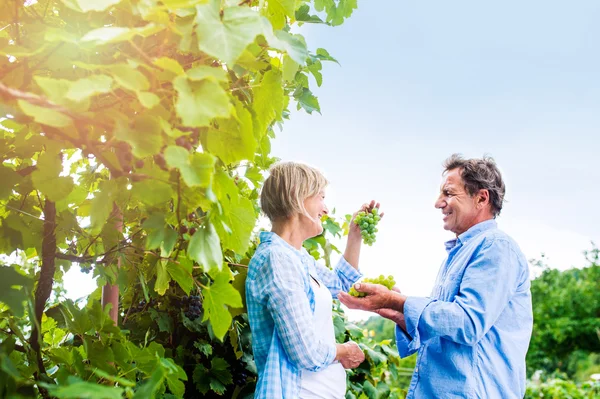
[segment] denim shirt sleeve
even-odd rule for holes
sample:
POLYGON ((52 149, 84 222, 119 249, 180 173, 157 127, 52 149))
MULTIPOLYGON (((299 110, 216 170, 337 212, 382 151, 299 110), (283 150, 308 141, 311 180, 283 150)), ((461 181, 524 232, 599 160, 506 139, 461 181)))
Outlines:
POLYGON ((409 348, 412 340, 410 336, 405 332, 396 324, 395 332, 397 349, 401 359, 409 356, 416 352, 418 349, 409 348))
POLYGON ((519 276, 522 271, 516 254, 509 241, 502 239, 493 239, 483 242, 481 247, 466 268, 459 287, 459 291, 452 302, 439 301, 430 298, 408 297, 404 305, 404 312, 408 334, 413 338, 407 347, 412 352, 432 338, 441 337, 463 345, 475 345, 490 329, 502 312, 517 289, 519 276))
POLYGON ((337 295, 340 291, 347 292, 355 282, 359 280, 362 276, 360 272, 352 266, 342 257, 340 259, 336 267, 332 270, 316 261, 313 257, 306 253, 305 255, 315 268, 319 278, 331 292, 333 298, 337 300, 337 295))
POLYGON ((271 252, 269 261, 261 268, 260 279, 263 285, 263 294, 268 309, 273 319, 275 328, 286 353, 294 364, 299 368, 314 371, 319 371, 333 362, 336 354, 336 347, 334 342, 324 342, 316 333, 317 329, 313 322, 313 315, 304 285, 303 271, 300 263, 278 252, 271 252))

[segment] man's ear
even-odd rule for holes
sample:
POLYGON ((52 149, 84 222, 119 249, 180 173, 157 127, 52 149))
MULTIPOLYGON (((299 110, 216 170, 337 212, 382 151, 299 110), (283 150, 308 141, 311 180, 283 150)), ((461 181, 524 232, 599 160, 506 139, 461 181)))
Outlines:
POLYGON ((477 205, 480 206, 484 206, 488 204, 490 199, 489 196, 489 191, 486 189, 480 189, 477 198, 477 205))

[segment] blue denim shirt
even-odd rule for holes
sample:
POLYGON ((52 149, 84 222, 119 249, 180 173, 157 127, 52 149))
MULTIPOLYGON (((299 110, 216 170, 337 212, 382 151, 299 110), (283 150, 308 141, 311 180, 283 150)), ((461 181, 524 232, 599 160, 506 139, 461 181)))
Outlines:
POLYGON ((406 399, 437 398, 470 398, 501 399, 524 398, 526 375, 525 358, 531 337, 533 320, 528 263, 518 246, 508 235, 498 229, 495 220, 488 220, 474 226, 453 240, 446 243, 448 256, 440 269, 431 297, 408 297, 404 306, 407 334, 397 327, 396 332, 397 345, 401 358, 418 352, 416 366, 406 399))
POLYGON ((335 342, 321 339, 320 326, 313 325, 313 314, 315 307, 314 291, 310 283, 310 274, 324 284, 335 299, 340 291, 347 291, 362 275, 342 257, 333 271, 319 263, 303 249, 298 250, 290 245, 276 234, 271 232, 260 232, 260 244, 250 262, 246 282, 246 295, 248 314, 252 335, 252 348, 258 372, 258 378, 254 399, 295 399, 299 396, 302 370, 319 371, 331 364, 334 360, 336 353, 335 342))

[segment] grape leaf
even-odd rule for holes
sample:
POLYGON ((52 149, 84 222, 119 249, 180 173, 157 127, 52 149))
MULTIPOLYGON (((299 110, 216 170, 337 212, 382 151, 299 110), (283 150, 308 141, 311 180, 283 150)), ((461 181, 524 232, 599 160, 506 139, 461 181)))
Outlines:
POLYGON ((223 255, 221 249, 219 237, 215 231, 211 223, 199 228, 190 239, 187 252, 191 259, 195 260, 197 262, 207 270, 208 270, 214 267, 220 268, 223 262, 223 255))
POLYGON ((237 308, 243 306, 240 294, 230 283, 231 274, 229 270, 224 270, 214 275, 214 283, 203 290, 204 302, 203 301, 204 316, 203 321, 210 320, 214 332, 216 337, 222 340, 230 326, 232 317, 226 305, 237 308))
POLYGON ((204 52, 215 57, 223 60, 228 64, 233 64, 239 57, 247 46, 254 41, 255 37, 262 31, 262 27, 261 18, 258 12, 249 7, 239 7, 237 6, 225 8, 222 12, 222 18, 220 15, 220 1, 216 0, 211 0, 208 4, 196 6, 197 13, 196 20, 197 24, 196 29, 199 49, 204 52))

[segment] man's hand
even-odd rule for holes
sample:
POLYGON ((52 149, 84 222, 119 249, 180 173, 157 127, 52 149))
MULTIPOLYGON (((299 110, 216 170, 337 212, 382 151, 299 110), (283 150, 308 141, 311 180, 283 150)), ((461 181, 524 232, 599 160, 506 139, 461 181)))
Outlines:
POLYGON ((336 344, 337 350, 336 356, 335 360, 339 361, 345 369, 350 369, 358 367, 364 360, 365 356, 361 348, 354 341, 350 341, 343 344, 336 344))
POLYGON ((362 298, 350 296, 349 294, 342 292, 338 293, 338 299, 349 308, 370 311, 376 311, 382 309, 390 309, 402 312, 406 296, 398 292, 399 290, 396 289, 392 291, 381 285, 377 284, 358 283, 353 286, 357 291, 366 293, 368 295, 362 298))

